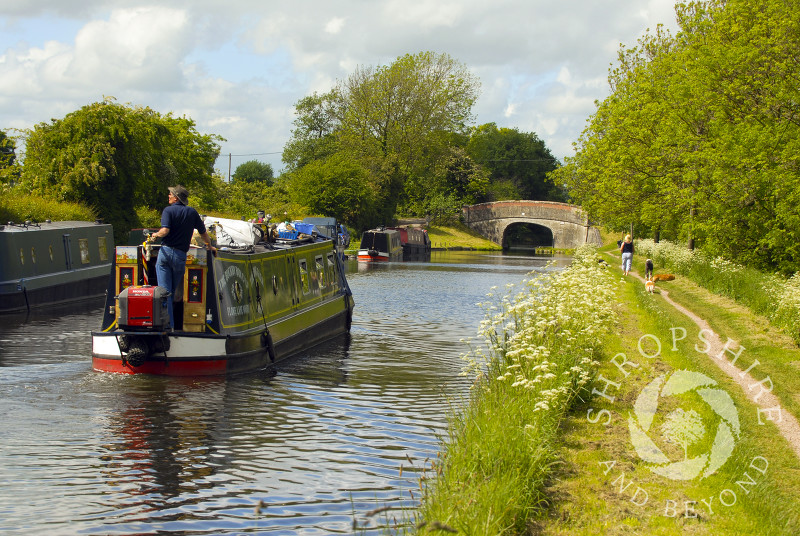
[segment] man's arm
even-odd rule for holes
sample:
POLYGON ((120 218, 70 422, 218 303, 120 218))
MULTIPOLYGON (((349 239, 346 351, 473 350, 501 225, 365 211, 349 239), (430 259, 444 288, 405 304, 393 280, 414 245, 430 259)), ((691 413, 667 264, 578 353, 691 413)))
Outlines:
POLYGON ((151 240, 155 240, 155 238, 161 238, 165 237, 169 234, 170 230, 168 227, 162 227, 157 232, 150 235, 149 234, 149 239, 151 240))

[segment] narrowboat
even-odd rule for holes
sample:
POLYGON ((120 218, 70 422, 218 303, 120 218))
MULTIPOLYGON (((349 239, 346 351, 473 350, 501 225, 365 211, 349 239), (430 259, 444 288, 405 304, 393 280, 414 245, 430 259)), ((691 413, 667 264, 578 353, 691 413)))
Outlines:
POLYGON ((52 305, 96 299, 100 305, 107 286, 107 279, 113 253, 114 239, 112 226, 101 222, 67 221, 55 222, 48 220, 42 223, 28 222, 17 224, 11 222, 0 226, 0 313, 19 313, 52 305))
POLYGON ((358 261, 369 262, 375 262, 398 261, 402 260, 403 250, 401 243, 400 234, 396 229, 378 228, 366 231, 362 234, 361 241, 357 256, 358 261))
POLYGON ((334 241, 312 234, 297 233, 289 237, 280 237, 273 224, 264 235, 250 222, 206 217, 206 226, 216 239, 217 253, 213 255, 203 248, 190 246, 181 291, 174 296, 175 327, 170 331, 165 290, 157 286, 155 266, 159 245, 146 242, 138 246, 118 246, 112 263, 101 330, 92 333, 92 364, 96 371, 134 374, 138 373, 175 376, 218 375, 257 370, 350 330, 354 303, 334 241))
POLYGON ((399 231, 402 249, 403 261, 424 260, 430 260, 431 252, 431 242, 426 230, 415 227, 397 227, 392 229, 399 231))

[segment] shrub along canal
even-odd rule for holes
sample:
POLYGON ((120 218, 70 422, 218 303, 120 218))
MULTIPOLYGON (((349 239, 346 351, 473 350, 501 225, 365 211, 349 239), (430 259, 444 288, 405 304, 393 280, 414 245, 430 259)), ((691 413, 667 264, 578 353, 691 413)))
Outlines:
MULTIPOLYGON (((334 340, 279 365, 276 371, 217 378, 176 378, 127 376, 92 372, 89 332, 100 324, 99 307, 61 309, 28 318, 5 317, 0 324, 0 447, 0 526, 6 534, 43 533, 82 534, 213 533, 323 534, 352 531, 354 516, 363 524, 369 511, 380 507, 410 505, 418 495, 418 471, 427 459, 435 458, 446 421, 446 397, 467 393, 467 380, 460 375, 465 347, 459 339, 474 336, 485 312, 475 304, 483 302, 490 288, 520 283, 531 269, 543 268, 551 258, 494 253, 436 251, 431 261, 367 266, 348 261, 348 279, 356 301, 351 335, 334 340)), ((562 267, 570 258, 557 258, 562 267)))

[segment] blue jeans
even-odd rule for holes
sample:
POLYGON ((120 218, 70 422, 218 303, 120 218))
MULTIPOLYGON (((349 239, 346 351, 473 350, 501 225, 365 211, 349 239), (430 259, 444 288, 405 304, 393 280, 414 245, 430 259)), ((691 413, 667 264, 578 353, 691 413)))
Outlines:
POLYGON ((627 252, 623 253, 621 257, 622 261, 622 270, 625 271, 630 271, 631 268, 632 258, 633 253, 627 252))
POLYGON ((187 253, 177 249, 167 246, 161 246, 156 263, 156 274, 159 286, 163 288, 169 292, 167 301, 170 326, 174 330, 173 297, 176 289, 182 286, 187 253))

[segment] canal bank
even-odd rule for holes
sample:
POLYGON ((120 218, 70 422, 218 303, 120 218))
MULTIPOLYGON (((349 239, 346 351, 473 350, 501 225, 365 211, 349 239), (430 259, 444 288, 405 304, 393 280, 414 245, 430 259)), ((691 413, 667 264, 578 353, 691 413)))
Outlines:
POLYGON ((648 294, 638 278, 620 278, 618 335, 608 338, 594 397, 577 407, 564 422, 559 455, 562 462, 546 490, 553 504, 533 521, 530 529, 539 534, 641 534, 778 535, 799 533, 800 464, 792 446, 775 427, 782 413, 791 413, 796 399, 796 384, 786 372, 800 362, 800 353, 789 337, 749 310, 681 278, 668 283, 657 283, 656 294, 648 294), (720 403, 710 403, 689 390, 679 396, 660 390, 656 408, 658 416, 646 431, 669 459, 698 459, 705 453, 714 455, 723 462, 718 468, 697 474, 659 471, 661 465, 641 452, 641 443, 631 430, 642 430, 639 408, 648 397, 643 395, 658 377, 667 381, 679 374, 705 378, 705 394, 732 401, 738 423, 729 439, 730 452, 720 449, 719 431, 735 419, 719 417, 720 403), (705 426, 695 434, 684 434, 689 453, 662 437, 670 431, 668 416, 679 408, 695 412, 705 426), (682 307, 699 314, 727 345, 721 355, 705 342, 713 338, 698 327, 694 320, 665 301, 660 294, 665 288, 682 307), (765 410, 758 405, 769 385, 779 397, 782 410, 765 410), (749 368, 754 381, 744 390, 734 378, 749 368))
MULTIPOLYGON (((454 496, 449 509, 422 509, 426 520, 466 533, 491 534, 502 532, 478 529, 479 519, 484 526, 513 527, 508 533, 555 534, 797 534, 800 466, 792 448, 775 427, 781 412, 762 408, 755 399, 772 384, 785 412, 792 410, 795 390, 787 372, 800 362, 800 354, 791 339, 746 310, 679 279, 670 283, 670 293, 688 308, 700 310, 714 330, 732 341, 725 351, 723 367, 750 368, 757 381, 745 392, 708 350, 695 323, 659 296, 666 283, 650 295, 638 279, 622 277, 617 266, 610 266, 616 282, 613 329, 602 338, 596 374, 590 391, 579 397, 561 421, 552 443, 554 454, 536 461, 550 472, 520 496, 534 493, 534 505, 507 516, 515 501, 489 503, 493 512, 476 513, 480 506, 467 489, 460 490, 464 501, 454 496)), ((476 463, 462 475, 446 477, 466 488, 496 480, 514 481, 504 474, 530 471, 512 457, 494 460, 488 473, 475 473, 476 463)), ((444 473, 460 464, 446 458, 452 450, 444 447, 445 459, 437 461, 436 489, 444 473)), ((476 413, 467 408, 451 430, 457 430, 476 413)), ((506 405, 525 406, 516 396, 505 400, 506 405)), ((497 437, 508 437, 508 430, 495 430, 497 437)), ((533 423, 515 423, 528 431, 533 423)))

